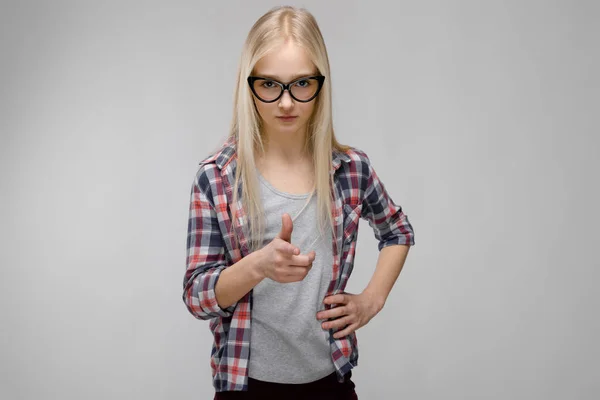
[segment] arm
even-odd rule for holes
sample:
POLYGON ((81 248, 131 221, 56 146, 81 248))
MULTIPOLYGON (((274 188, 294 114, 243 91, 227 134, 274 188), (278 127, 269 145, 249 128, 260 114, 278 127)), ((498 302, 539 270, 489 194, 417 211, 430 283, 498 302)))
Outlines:
POLYGON ((258 255, 250 255, 228 267, 225 255, 225 249, 211 192, 209 177, 216 170, 202 169, 196 176, 191 192, 188 225, 186 271, 183 284, 184 289, 182 298, 190 313, 199 319, 205 320, 217 317, 226 317, 231 316, 235 308, 235 303, 260 281, 259 276, 255 273, 258 255))
POLYGON ((220 278, 217 282, 215 289, 217 300, 220 307, 227 307, 232 306, 264 279, 259 270, 259 266, 261 263, 260 257, 260 252, 256 251, 246 256, 236 263, 222 271, 220 278))
POLYGON ((378 313, 382 309, 392 288, 396 281, 402 269, 409 251, 410 246, 404 245, 396 245, 383 248, 380 252, 378 259, 376 268, 372 278, 363 293, 372 299, 378 313))
POLYGON ((361 294, 357 295, 346 293, 333 295, 325 298, 324 303, 338 305, 328 310, 317 313, 317 320, 338 318, 332 321, 327 321, 322 324, 323 329, 335 329, 334 338, 340 338, 348 335, 368 323, 383 307, 388 296, 404 265, 410 246, 414 244, 414 233, 412 227, 400 206, 394 204, 363 152, 369 171, 366 193, 362 206, 362 216, 373 229, 375 237, 380 241, 378 246, 380 251, 375 272, 367 287, 361 294))
POLYGON ((394 203, 375 171, 369 163, 369 175, 365 197, 363 201, 362 212, 361 217, 368 221, 373 230, 375 236, 379 243, 378 247, 380 251, 385 247, 399 244, 411 246, 414 245, 414 231, 407 217, 404 213, 400 205, 394 203))
POLYGON ((323 329, 335 329, 334 338, 340 338, 348 335, 366 324, 381 311, 390 292, 403 266, 409 247, 404 245, 386 246, 380 253, 376 270, 367 288, 361 293, 357 295, 348 293, 338 294, 325 298, 324 303, 338 305, 330 310, 317 313, 317 320, 332 318, 338 318, 334 320, 322 323, 323 329))
POLYGON ((369 173, 366 196, 363 202, 362 215, 373 229, 375 237, 379 240, 378 247, 380 251, 375 271, 372 278, 364 291, 365 295, 370 296, 378 309, 382 308, 390 292, 402 269, 409 251, 410 246, 414 245, 414 231, 407 217, 400 206, 394 203, 369 162, 369 173))

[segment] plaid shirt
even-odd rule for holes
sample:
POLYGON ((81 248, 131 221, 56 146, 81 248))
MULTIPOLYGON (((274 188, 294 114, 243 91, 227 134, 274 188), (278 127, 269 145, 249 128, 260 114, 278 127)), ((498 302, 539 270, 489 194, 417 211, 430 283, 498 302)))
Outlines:
MULTIPOLYGON (((211 321, 209 325, 214 337, 210 361, 215 391, 247 391, 252 302, 252 290, 229 308, 221 309, 215 295, 215 285, 222 271, 249 254, 248 243, 241 228, 245 215, 239 199, 236 214, 239 224, 233 224, 230 206, 233 201, 233 185, 237 160, 234 140, 231 136, 219 151, 201 162, 192 186, 189 212, 187 246, 187 263, 183 286, 183 299, 190 313, 198 319, 211 321)), ((332 236, 333 260, 333 275, 326 296, 343 293, 353 267, 359 218, 367 219, 379 244, 379 250, 390 245, 414 245, 414 233, 411 225, 401 207, 393 202, 372 167, 366 154, 354 147, 345 152, 334 150, 332 156, 332 171, 334 178, 335 195, 332 204, 334 227, 332 236)), ((357 338, 355 333, 339 339, 334 338, 332 329, 330 335, 331 356, 341 383, 345 374, 358 364, 357 338)))

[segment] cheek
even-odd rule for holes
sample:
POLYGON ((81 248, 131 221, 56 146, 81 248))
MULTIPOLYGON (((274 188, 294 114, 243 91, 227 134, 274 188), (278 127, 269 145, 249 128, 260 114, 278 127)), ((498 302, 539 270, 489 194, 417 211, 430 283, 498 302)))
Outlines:
POLYGON ((301 108, 303 117, 307 119, 311 116, 314 110, 314 102, 309 103, 301 104, 301 108))
POLYGON ((272 114, 272 112, 270 108, 270 104, 268 104, 260 102, 255 101, 255 105, 258 112, 261 118, 266 119, 272 114))
POLYGON ((260 116, 261 114, 261 117, 264 113, 264 107, 255 100, 254 103, 257 110, 260 116))

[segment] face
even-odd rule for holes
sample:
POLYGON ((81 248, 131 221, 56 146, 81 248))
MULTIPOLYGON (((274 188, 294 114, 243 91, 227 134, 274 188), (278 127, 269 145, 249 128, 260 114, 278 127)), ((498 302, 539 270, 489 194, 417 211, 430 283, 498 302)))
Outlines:
MULTIPOLYGON (((304 134, 309 120, 314 110, 316 98, 306 103, 294 100, 290 95, 289 91, 285 90, 279 99, 270 103, 266 103, 253 96, 256 107, 263 122, 263 126, 267 134, 304 134)), ((303 77, 318 75, 317 70, 304 49, 288 40, 286 43, 267 54, 256 63, 252 76, 269 78, 285 84, 289 83, 303 77)), ((263 88, 272 88, 276 85, 271 82, 262 80, 256 82, 255 86, 264 84, 263 88)), ((314 80, 310 83, 299 82, 295 91, 305 90, 305 85, 318 85, 314 80)))

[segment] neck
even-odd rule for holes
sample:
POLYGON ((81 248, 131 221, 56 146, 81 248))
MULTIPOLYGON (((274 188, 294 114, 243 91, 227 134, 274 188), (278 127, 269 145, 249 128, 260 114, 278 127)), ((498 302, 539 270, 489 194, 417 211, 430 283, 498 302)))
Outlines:
POLYGON ((311 156, 305 146, 305 138, 306 132, 301 130, 290 134, 283 134, 279 133, 265 132, 264 137, 264 152, 262 158, 284 162, 288 164, 293 164, 304 161, 311 156))

